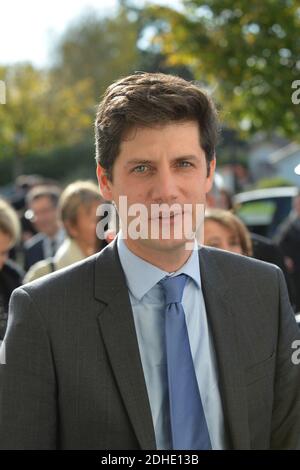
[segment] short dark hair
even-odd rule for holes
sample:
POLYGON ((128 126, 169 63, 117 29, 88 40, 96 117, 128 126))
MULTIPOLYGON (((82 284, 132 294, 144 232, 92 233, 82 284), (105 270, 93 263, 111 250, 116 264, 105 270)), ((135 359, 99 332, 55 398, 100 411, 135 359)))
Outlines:
POLYGON ((208 168, 215 155, 215 150, 218 134, 218 124, 217 113, 214 103, 207 93, 202 90, 195 84, 175 76, 158 73, 136 73, 117 81, 108 87, 98 108, 95 125, 96 145, 96 160, 99 165, 106 170, 107 176, 112 180, 112 171, 113 165, 118 155, 121 141, 125 133, 133 127, 147 127, 159 124, 192 120, 198 121, 200 144, 205 153, 208 168))

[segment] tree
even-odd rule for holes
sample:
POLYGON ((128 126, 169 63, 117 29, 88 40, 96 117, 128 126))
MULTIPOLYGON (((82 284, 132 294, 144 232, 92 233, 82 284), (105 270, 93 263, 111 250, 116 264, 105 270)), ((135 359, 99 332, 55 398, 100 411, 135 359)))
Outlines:
POLYGON ((183 0, 183 11, 154 5, 148 8, 148 25, 153 29, 151 48, 153 44, 165 54, 170 65, 184 65, 190 67, 196 79, 214 91, 215 96, 223 108, 222 118, 230 125, 240 130, 252 133, 258 130, 275 131, 295 139, 300 138, 299 126, 300 120, 300 105, 294 105, 291 98, 293 93, 292 84, 300 75, 300 5, 299 0, 240 0, 183 0))
POLYGON ((137 65, 138 53, 137 46, 138 30, 135 18, 131 18, 126 8, 121 5, 114 16, 103 18, 93 11, 82 17, 69 27, 58 42, 54 53, 53 75, 61 86, 72 85, 78 81, 84 79, 90 80, 95 103, 99 102, 101 95, 111 82, 134 71, 137 65))
POLYGON ((7 91, 6 104, 0 106, 0 157, 11 157, 14 162, 14 178, 22 172, 27 157, 34 154, 42 155, 56 149, 60 149, 84 143, 93 147, 93 123, 96 106, 103 91, 114 80, 135 70, 137 62, 138 50, 136 45, 138 34, 136 17, 132 17, 121 1, 120 6, 114 17, 102 18, 94 13, 88 14, 67 29, 57 45, 53 65, 50 69, 39 70, 28 64, 21 64, 0 68, 0 79, 5 82, 7 91))
POLYGON ((0 136, 1 156, 10 156, 15 159, 14 172, 15 177, 22 173, 24 158, 29 154, 44 149, 50 149, 60 145, 66 145, 80 141, 84 133, 91 125, 91 112, 93 101, 90 92, 89 81, 81 81, 72 86, 59 89, 55 89, 47 72, 38 70, 29 64, 21 64, 2 69, 2 79, 6 84, 6 104, 0 106, 0 136))

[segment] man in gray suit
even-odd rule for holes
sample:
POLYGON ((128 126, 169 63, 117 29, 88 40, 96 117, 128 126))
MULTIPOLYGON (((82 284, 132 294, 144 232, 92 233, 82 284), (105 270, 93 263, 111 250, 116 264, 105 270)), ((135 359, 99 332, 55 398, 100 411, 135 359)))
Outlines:
POLYGON ((214 249, 198 248, 191 237, 198 228, 198 213, 212 184, 215 166, 215 148, 217 133, 216 111, 209 97, 194 85, 176 77, 144 73, 126 77, 109 87, 99 108, 96 121, 97 170, 100 188, 105 199, 114 201, 119 211, 122 229, 115 241, 95 256, 16 290, 11 305, 8 328, 4 343, 6 364, 0 365, 0 448, 5 449, 300 449, 300 396, 299 335, 281 271, 272 265, 214 249), (137 203, 146 209, 146 217, 139 219, 139 234, 131 209, 137 203), (181 219, 191 221, 190 232, 182 230, 181 219), (120 202, 126 196, 126 207, 120 202))

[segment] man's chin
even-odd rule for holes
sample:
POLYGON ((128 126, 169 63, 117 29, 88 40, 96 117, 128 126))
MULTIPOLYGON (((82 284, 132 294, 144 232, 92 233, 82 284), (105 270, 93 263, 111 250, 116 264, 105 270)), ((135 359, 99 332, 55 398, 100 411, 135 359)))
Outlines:
POLYGON ((194 239, 188 239, 184 238, 180 239, 171 238, 167 239, 161 238, 159 239, 140 239, 138 242, 139 244, 154 250, 165 252, 170 250, 170 251, 183 248, 190 249, 194 242, 194 239))

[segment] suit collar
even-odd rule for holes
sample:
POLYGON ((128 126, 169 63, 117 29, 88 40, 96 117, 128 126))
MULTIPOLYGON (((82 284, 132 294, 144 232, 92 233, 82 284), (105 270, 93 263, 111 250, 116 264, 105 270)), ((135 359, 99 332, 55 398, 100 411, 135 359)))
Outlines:
POLYGON ((95 298, 107 304, 114 299, 117 293, 121 290, 127 289, 124 285, 125 278, 121 267, 117 249, 116 239, 103 249, 100 253, 96 255, 95 270, 95 279, 94 292, 95 298))

